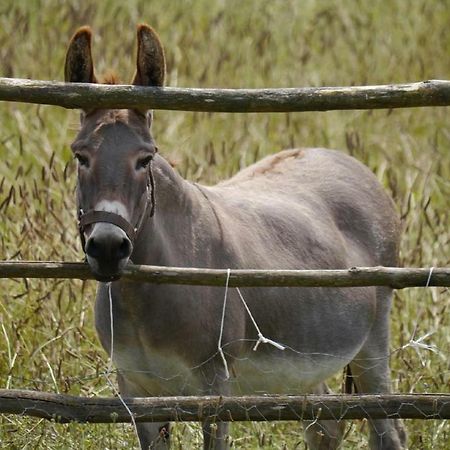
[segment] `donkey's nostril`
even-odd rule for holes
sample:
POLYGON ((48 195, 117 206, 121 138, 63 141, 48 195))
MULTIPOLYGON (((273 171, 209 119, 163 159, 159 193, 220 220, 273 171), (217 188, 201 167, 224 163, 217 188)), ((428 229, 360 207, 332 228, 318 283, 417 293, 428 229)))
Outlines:
POLYGON ((91 257, 96 259, 100 257, 101 252, 99 246, 93 237, 87 241, 85 251, 87 255, 91 257))
POLYGON ((131 243, 129 239, 125 238, 124 237, 118 249, 118 255, 119 259, 121 259, 129 257, 131 254, 131 243))

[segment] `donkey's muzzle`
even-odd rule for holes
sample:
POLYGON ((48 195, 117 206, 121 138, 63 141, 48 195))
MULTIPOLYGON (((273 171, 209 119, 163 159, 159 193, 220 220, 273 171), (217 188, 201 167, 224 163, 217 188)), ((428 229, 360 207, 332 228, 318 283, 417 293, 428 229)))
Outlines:
POLYGON ((131 255, 133 247, 130 239, 122 229, 115 225, 107 223, 97 223, 94 227, 85 245, 85 251, 87 256, 87 260, 95 276, 98 281, 111 281, 119 278, 122 271, 129 259, 131 255))

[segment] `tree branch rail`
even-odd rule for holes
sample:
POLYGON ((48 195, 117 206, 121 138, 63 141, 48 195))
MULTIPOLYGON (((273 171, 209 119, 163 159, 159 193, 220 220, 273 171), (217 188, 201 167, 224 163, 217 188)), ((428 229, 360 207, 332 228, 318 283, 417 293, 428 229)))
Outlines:
POLYGON ((435 106, 450 106, 450 80, 431 80, 406 84, 397 84, 366 86, 285 88, 273 89, 205 89, 168 87, 162 88, 125 85, 106 85, 83 83, 70 83, 8 78, 0 78, 0 100, 5 101, 55 105, 70 109, 117 108, 144 108, 170 110, 214 112, 291 112, 366 109, 401 108, 435 106))
MULTIPOLYGON (((390 286, 397 289, 412 287, 437 286, 450 287, 450 268, 406 268, 380 267, 355 267, 347 269, 333 270, 253 270, 239 269, 231 270, 228 286, 233 287, 352 287, 365 286, 390 286)), ((187 268, 138 265, 129 264, 124 270, 122 279, 130 281, 145 282, 156 284, 174 284, 212 286, 225 286, 227 278, 227 269, 187 268)), ((86 263, 60 262, 31 262, 2 261, 0 265, 0 278, 42 278, 95 279, 86 263)))
MULTIPOLYGON (((206 396, 198 397, 170 397, 124 398, 137 422, 202 421, 208 418, 214 418, 218 421, 250 421, 335 419, 360 419, 365 418, 380 419, 389 418, 420 419, 450 419, 450 394, 391 394, 387 395, 355 395, 255 396, 233 397, 206 396)), ((78 397, 67 395, 25 390, 0 390, 0 413, 25 415, 51 420, 62 423, 72 422, 107 423, 131 422, 131 418, 124 406, 118 398, 78 397)))

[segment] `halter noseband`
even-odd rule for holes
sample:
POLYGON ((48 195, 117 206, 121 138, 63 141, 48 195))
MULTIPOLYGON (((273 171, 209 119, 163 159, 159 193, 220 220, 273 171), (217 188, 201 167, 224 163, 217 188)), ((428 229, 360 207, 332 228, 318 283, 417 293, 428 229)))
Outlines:
POLYGON ((78 210, 78 228, 83 250, 85 253, 85 248, 86 240, 84 234, 85 228, 92 224, 101 222, 110 223, 117 226, 122 229, 133 244, 135 241, 144 222, 149 205, 150 205, 150 211, 149 216, 152 217, 155 211, 155 186, 152 169, 152 162, 150 160, 147 178, 146 191, 143 195, 145 195, 145 201, 144 208, 136 223, 135 227, 122 216, 113 212, 98 210, 90 210, 85 212, 80 207, 78 210))

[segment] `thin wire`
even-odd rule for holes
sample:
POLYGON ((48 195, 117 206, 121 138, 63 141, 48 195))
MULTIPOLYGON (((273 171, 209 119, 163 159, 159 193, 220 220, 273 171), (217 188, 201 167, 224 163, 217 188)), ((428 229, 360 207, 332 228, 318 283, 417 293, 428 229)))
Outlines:
MULTIPOLYGON (((409 341, 398 350, 402 350, 411 347, 415 350, 423 366, 425 363, 419 350, 426 350, 434 352, 432 353, 443 354, 435 344, 427 344, 423 342, 437 331, 433 330, 428 332, 424 335, 416 339, 416 334, 419 327, 419 324, 416 322, 412 335, 409 341)), ((431 266, 429 272, 428 277, 426 282, 425 287, 426 288, 430 287, 431 277, 435 266, 431 266)), ((423 307, 422 305, 417 317, 420 317, 423 311, 423 307)))
POLYGON ((265 337, 260 330, 242 294, 239 288, 237 286, 236 289, 247 312, 256 330, 258 335, 258 339, 252 351, 256 351, 258 347, 261 343, 265 344, 269 344, 275 347, 280 350, 285 350, 285 346, 272 340, 265 337))
POLYGON ((222 341, 224 324, 226 307, 227 302, 228 288, 231 271, 228 267, 227 271, 227 275, 225 289, 223 305, 221 321, 219 337, 218 344, 218 351, 221 356, 224 365, 225 373, 225 378, 227 381, 230 377, 227 361, 224 354, 222 346, 222 341))
POLYGON ((124 400, 119 391, 111 380, 110 376, 113 371, 114 340, 114 321, 113 312, 112 289, 112 282, 107 283, 109 300, 110 318, 110 355, 107 370, 105 377, 107 381, 111 388, 120 400, 123 405, 128 413, 131 419, 134 429, 136 435, 139 440, 136 422, 134 416, 132 412, 124 400))
POLYGON ((425 287, 429 287, 429 286, 431 279, 432 273, 434 269, 434 267, 431 267, 429 273, 427 281, 425 287))

